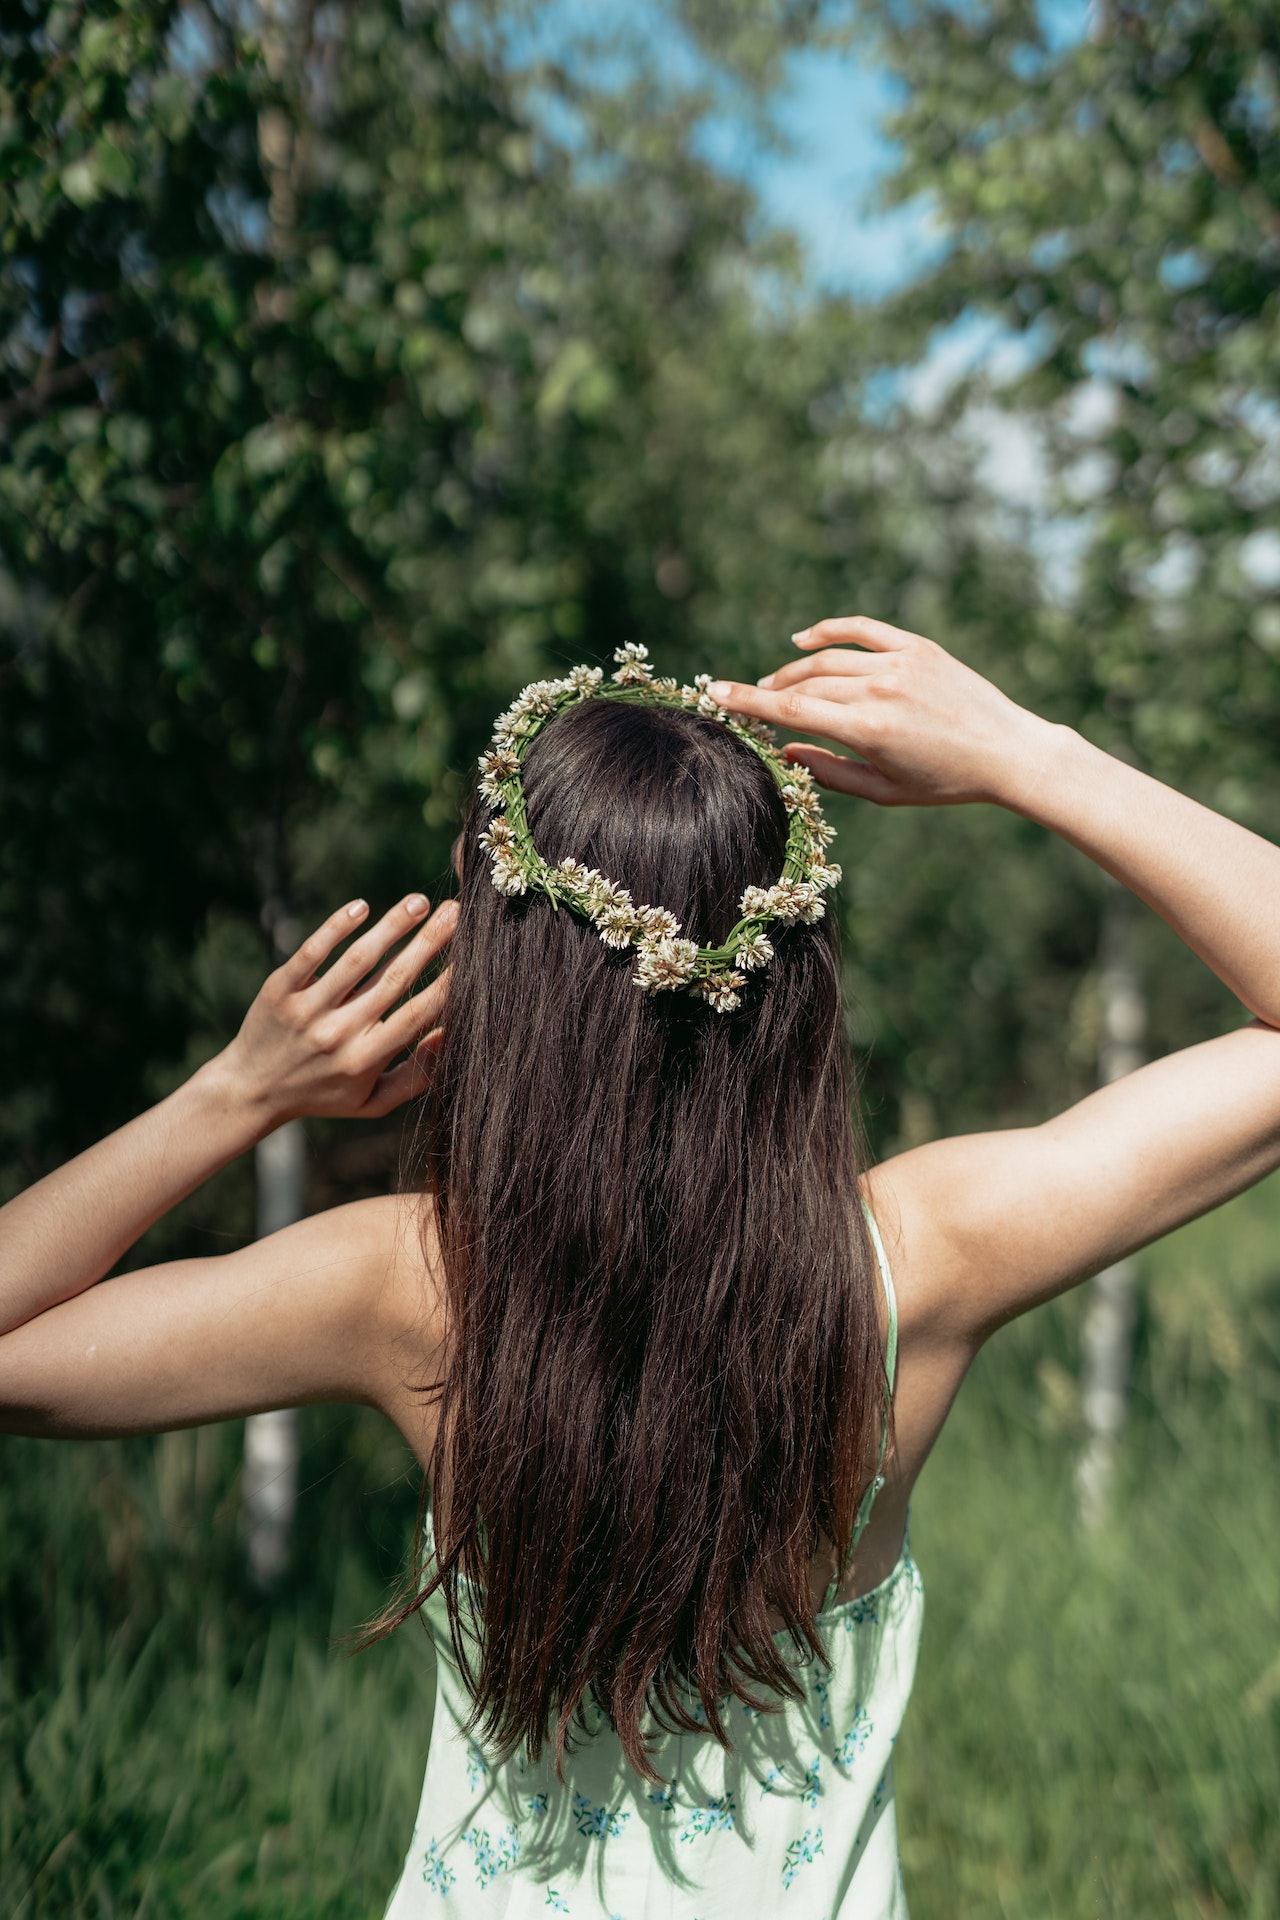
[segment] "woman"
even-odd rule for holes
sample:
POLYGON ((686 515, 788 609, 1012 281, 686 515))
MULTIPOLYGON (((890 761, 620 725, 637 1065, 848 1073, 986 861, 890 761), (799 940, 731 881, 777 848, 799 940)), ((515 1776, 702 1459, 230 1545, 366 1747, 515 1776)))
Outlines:
POLYGON ((158 1431, 296 1402, 362 1401, 386 1412, 424 1465, 432 1495, 414 1584, 383 1624, 424 1606, 440 1658, 437 1715, 419 1819, 390 1914, 751 1915, 901 1915, 890 1758, 914 1671, 923 1600, 905 1537, 909 1496, 973 1356, 992 1329, 1253 1183, 1280 1161, 1280 850, 1016 706, 928 640, 858 618, 825 622, 795 637, 801 655, 754 687, 710 682, 680 699, 627 648, 613 689, 584 668, 506 714, 460 844, 461 907, 412 895, 367 932, 362 901, 339 910, 265 984, 232 1045, 166 1101, 24 1193, 0 1214, 0 1402, 9 1431, 73 1437, 158 1431), (860 1170, 850 1115, 836 946, 820 893, 833 880, 812 781, 883 805, 1004 804, 1066 837, 1159 911, 1256 1016, 1242 1030, 1150 1065, 1043 1126, 939 1141, 860 1170), (426 1191, 334 1209, 233 1254, 99 1280, 146 1227, 210 1174, 291 1115, 380 1115, 416 1091, 433 1075, 423 1139, 426 1191), (803 744, 772 760, 757 722, 823 737, 857 756, 803 744), (404 992, 453 937, 450 971, 408 1000, 404 992))

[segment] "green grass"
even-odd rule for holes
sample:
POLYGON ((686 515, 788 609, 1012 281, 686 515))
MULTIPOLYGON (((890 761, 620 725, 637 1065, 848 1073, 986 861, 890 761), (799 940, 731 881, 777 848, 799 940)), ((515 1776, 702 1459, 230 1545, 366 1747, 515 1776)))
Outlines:
MULTIPOLYGON (((1280 1904, 1280 1187, 1275 1181, 1148 1255, 1133 1421, 1125 1441, 1111 1526, 1090 1542, 1074 1526, 1071 1472, 1078 1434, 1073 1368, 1081 1302, 1070 1299, 1006 1331, 981 1358, 917 1493, 912 1539, 927 1582, 928 1616, 919 1682, 899 1749, 898 1787, 905 1870, 915 1920, 1275 1916, 1280 1904)), ((244 1586, 236 1530, 237 1427, 125 1444, 0 1443, 0 1913, 36 1920, 378 1916, 411 1831, 429 1723, 431 1670, 417 1629, 353 1658, 332 1642, 375 1608, 400 1562, 415 1503, 402 1449, 372 1414, 309 1410, 296 1569, 269 1608, 244 1586)))
POLYGON ((1225 1915, 1274 1916, 1280 1908, 1280 1190, 1275 1181, 1148 1252, 1132 1424, 1125 1439, 1111 1524, 1095 1542, 1075 1527, 1071 1467, 1079 1429, 1072 1373, 1083 1300, 1077 1296, 1008 1329, 981 1358, 917 1492, 912 1531, 926 1586, 928 1616, 920 1672, 897 1767, 905 1872, 915 1920, 997 1915, 1013 1920, 1157 1920, 1225 1915))

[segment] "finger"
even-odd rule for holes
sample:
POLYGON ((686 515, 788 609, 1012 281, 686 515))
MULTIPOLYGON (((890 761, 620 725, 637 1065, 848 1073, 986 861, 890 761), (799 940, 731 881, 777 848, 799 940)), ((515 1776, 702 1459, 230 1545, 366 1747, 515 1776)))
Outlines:
MULTIPOLYGON (((848 710, 863 700, 872 677, 866 674, 854 675, 830 675, 816 672, 781 684, 776 680, 767 690, 779 695, 797 687, 807 699, 844 710, 846 727, 848 722, 848 710)), ((877 664, 883 673, 883 662, 878 660, 877 664)))
POLYGON ((381 1023, 377 1032, 385 1057, 389 1059, 406 1047, 413 1045, 426 1030, 437 1024, 447 1002, 449 973, 447 968, 437 979, 390 1014, 381 1023))
POLYGON ((429 910, 429 903, 423 894, 414 893, 405 897, 347 949, 333 964, 318 983, 328 1003, 335 1004, 346 998, 360 981, 381 961, 389 949, 421 923, 429 910))
POLYGON ((901 800, 901 794, 893 781, 878 769, 863 761, 835 753, 824 747, 806 746, 788 746, 786 756, 788 761, 805 765, 824 788, 885 805, 901 800))
POLYGON ((416 981, 447 944, 457 925, 459 909, 456 900, 446 900, 408 942, 397 952, 390 956, 364 980, 359 982, 348 997, 348 1004, 359 1001, 379 1016, 392 1006, 416 981))
POLYGON ((380 1117, 406 1101, 424 1093, 430 1086, 443 1038, 443 1030, 437 1027, 419 1042, 410 1057, 381 1074, 360 1111, 361 1117, 380 1117))
POLYGON ((744 714, 793 731, 817 733, 837 737, 848 722, 848 704, 837 705, 810 697, 793 689, 777 692, 743 683, 716 681, 708 687, 712 698, 731 712, 744 714))
POLYGON ((334 950, 367 916, 369 910, 367 901, 355 900, 335 911, 305 940, 279 970, 289 988, 295 990, 308 984, 318 968, 334 950))
POLYGON ((824 619, 792 635, 793 643, 807 650, 841 643, 852 644, 877 652, 899 650, 922 637, 874 618, 859 615, 847 617, 824 619))
POLYGON ((819 676, 830 678, 844 677, 855 678, 880 671, 882 656, 863 651, 829 648, 817 653, 807 654, 789 661, 758 680, 757 685, 776 691, 804 680, 819 676))

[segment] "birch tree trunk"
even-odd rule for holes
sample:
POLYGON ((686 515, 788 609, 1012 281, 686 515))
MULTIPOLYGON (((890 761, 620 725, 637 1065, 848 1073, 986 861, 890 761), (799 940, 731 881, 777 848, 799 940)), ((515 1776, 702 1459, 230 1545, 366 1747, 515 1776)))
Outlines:
MULTIPOLYGON (((274 1584, 287 1565, 297 1493, 298 1459, 298 1413, 296 1407, 250 1415, 245 1424, 242 1494, 246 1552, 251 1578, 263 1590, 274 1584)), ((301 1121, 291 1120, 259 1143, 254 1154, 257 1185, 257 1236, 261 1238, 303 1217, 305 1202, 306 1140, 301 1121)))
MULTIPOLYGON (((1106 1521, 1117 1443, 1127 1417, 1136 1306, 1137 1260, 1129 1255, 1091 1279, 1083 1333, 1081 1375, 1082 1404, 1087 1436, 1077 1467, 1077 1494, 1081 1522, 1092 1530, 1106 1521)), ((1148 1009, 1136 956, 1134 931, 1135 901, 1125 889, 1115 882, 1110 885, 1103 915, 1100 945, 1101 1026, 1098 1063, 1099 1085, 1109 1085, 1143 1064, 1148 1009)))

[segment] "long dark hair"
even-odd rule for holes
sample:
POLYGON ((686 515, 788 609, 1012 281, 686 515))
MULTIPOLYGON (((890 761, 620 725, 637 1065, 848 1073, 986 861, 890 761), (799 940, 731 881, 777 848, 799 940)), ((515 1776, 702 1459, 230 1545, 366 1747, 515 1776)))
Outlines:
MULTIPOLYGON (((708 1729, 725 1742, 725 1695, 759 1706, 798 1694, 795 1655, 822 1655, 809 1568, 821 1540, 845 1553, 883 1419, 884 1365, 873 1260, 858 1199, 858 1167, 835 921, 771 930, 777 957, 752 977, 739 1011, 722 1015, 683 992, 648 996, 634 985, 635 954, 608 949, 588 924, 538 895, 512 901, 496 893, 477 837, 491 815, 477 795, 463 829, 461 897, 445 1032, 423 1143, 442 1261, 449 1333, 433 1465, 435 1556, 398 1618, 440 1588, 475 1703, 472 1729, 502 1754, 554 1741, 558 1761, 589 1696, 609 1715, 632 1767, 653 1778, 645 1728, 708 1729)), ((774 782, 757 757, 718 723, 683 711, 589 699, 549 723, 527 752, 527 818, 544 859, 576 858, 678 917, 685 935, 710 945, 725 937, 746 884, 771 885, 782 869, 787 820, 774 782)))

